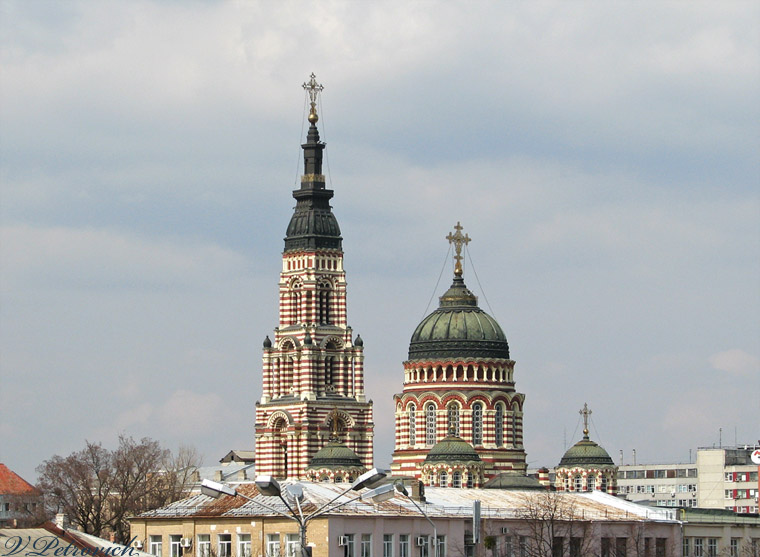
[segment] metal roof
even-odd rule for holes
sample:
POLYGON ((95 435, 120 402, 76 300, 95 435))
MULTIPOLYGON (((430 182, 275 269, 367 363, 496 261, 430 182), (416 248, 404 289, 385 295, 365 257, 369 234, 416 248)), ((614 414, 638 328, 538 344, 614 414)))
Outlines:
MULTIPOLYGON (((674 510, 647 507, 623 500, 605 493, 574 493, 481 489, 429 488, 425 490, 426 502, 417 502, 432 517, 471 517, 474 500, 481 500, 481 515, 486 518, 525 518, 526 509, 531 505, 540 504, 540 498, 549 496, 561 498, 576 519, 622 521, 643 520, 676 521, 676 514, 674 510)), ((237 491, 255 499, 251 502, 243 498, 225 496, 217 500, 203 495, 195 495, 163 507, 142 514, 137 518, 211 517, 234 517, 273 516, 277 514, 266 507, 273 507, 287 514, 287 509, 278 497, 262 496, 253 484, 238 485, 237 491)), ((379 503, 369 501, 353 500, 368 490, 350 491, 350 484, 319 483, 284 481, 281 485, 300 483, 303 487, 304 498, 301 505, 305 515, 313 512, 335 498, 335 505, 346 504, 325 514, 347 516, 379 515, 389 517, 418 516, 419 512, 411 501, 397 492, 390 500, 379 503)))

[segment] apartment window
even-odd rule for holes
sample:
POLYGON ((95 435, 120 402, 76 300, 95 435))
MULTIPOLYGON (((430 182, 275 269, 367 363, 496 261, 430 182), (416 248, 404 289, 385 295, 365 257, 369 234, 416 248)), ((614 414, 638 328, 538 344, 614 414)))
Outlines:
POLYGON ((667 540, 664 538, 657 538, 655 545, 655 557, 666 557, 666 546, 667 540))
POLYGON ((266 557, 280 557, 280 537, 279 532, 275 534, 267 534, 266 539, 266 557))
POLYGON ((733 499, 733 490, 725 490, 724 497, 726 499, 733 499))
POLYGON ((685 557, 690 557, 690 549, 691 545, 690 542, 690 538, 684 537, 682 543, 682 556, 685 557))
POLYGON ((474 445, 481 445, 483 441, 483 404, 478 402, 472 405, 472 436, 474 445))
POLYGON ((739 539, 737 538, 732 538, 730 541, 730 557, 739 557, 739 539))
POLYGON ((411 553, 410 536, 409 534, 399 534, 399 557, 411 557, 411 553))
POLYGON ((372 545, 371 534, 362 534, 360 542, 360 557, 371 557, 371 551, 372 545))
MULTIPOLYGON (((286 557, 301 557, 301 552, 300 539, 298 534, 286 534, 286 557)), ((353 548, 353 544, 351 544, 351 548, 353 548)))
POLYGON ((151 554, 157 557, 162 557, 162 537, 159 535, 151 535, 149 538, 149 550, 151 554))
POLYGON ((652 557, 652 539, 648 537, 644 539, 644 553, 645 557, 652 557))
POLYGON ((447 434, 450 435, 453 433, 454 435, 459 436, 459 417, 460 413, 458 404, 453 402, 448 405, 447 409, 448 423, 448 429, 447 434))
POLYGON ((181 557, 182 552, 181 543, 181 535, 169 535, 170 547, 170 557, 181 557))
POLYGON ((602 538, 601 543, 601 557, 611 557, 611 538, 602 538))
POLYGON ((519 547, 520 557, 528 557, 528 544, 527 537, 525 536, 520 536, 519 541, 519 547))
POLYGON ((218 544, 217 557, 231 557, 232 551, 232 547, 231 534, 218 534, 218 544))
POLYGON ((582 545, 581 542, 582 541, 580 537, 571 537, 569 549, 570 549, 570 557, 582 557, 581 548, 582 545))
POLYGON ((426 445, 434 445, 436 441, 436 409, 435 404, 431 403, 426 406, 426 445))
POLYGON ((438 549, 437 557, 446 557, 446 550, 445 535, 438 535, 437 539, 438 549))
MULTIPOLYGON (((430 541, 427 536, 418 536, 419 540, 420 541, 424 540, 424 542, 419 545, 419 557, 429 557, 429 545, 430 541)), ((415 540, 415 545, 417 545, 417 540, 415 540)))
POLYGON ((446 471, 442 470, 439 474, 439 486, 442 487, 447 487, 448 485, 448 476, 446 471))
POLYGON ((697 477, 697 468, 687 469, 687 477, 697 477))
POLYGON ((461 488, 462 486, 462 473, 459 471, 454 471, 452 475, 452 486, 455 488, 461 488))
POLYGON ((511 537, 507 537, 504 541, 503 548, 504 548, 503 555, 506 557, 514 557, 512 542, 512 538, 511 537))
POLYGON ((615 547, 615 552, 616 557, 627 557, 627 538, 623 537, 617 537, 615 547))
POLYGON ((210 541, 210 535, 206 534, 201 534, 197 536, 197 550, 196 548, 197 557, 210 557, 211 552, 210 541))
POLYGON ((409 444, 413 446, 416 444, 416 407, 414 404, 410 404, 408 408, 409 434, 409 444))
POLYGON ((354 534, 344 534, 345 540, 346 538, 346 543, 344 555, 346 557, 355 557, 354 542, 354 534))
POLYGON ((394 544, 393 546, 394 538, 393 534, 383 534, 383 557, 394 557, 394 551, 393 553, 394 544))
POLYGON ((560 537, 554 537, 552 541, 552 557, 563 557, 564 551, 564 538, 560 537))
POLYGON ((707 543, 707 553, 708 557, 717 557, 717 550, 718 542, 717 538, 708 538, 707 543))
POLYGON ((495 443, 497 447, 503 447, 504 427, 504 405, 500 403, 496 405, 494 424, 495 443))
POLYGON ((475 545, 473 541, 473 537, 471 532, 465 532, 464 539, 464 557, 475 557, 475 545))
POLYGON ((238 534, 238 557, 251 557, 251 534, 238 534))
POLYGON ((703 539, 699 538, 695 538, 694 541, 694 557, 704 557, 704 552, 703 539))
POLYGON ((733 477, 733 473, 731 472, 726 472, 725 475, 725 481, 728 482, 733 482, 734 478, 733 477))

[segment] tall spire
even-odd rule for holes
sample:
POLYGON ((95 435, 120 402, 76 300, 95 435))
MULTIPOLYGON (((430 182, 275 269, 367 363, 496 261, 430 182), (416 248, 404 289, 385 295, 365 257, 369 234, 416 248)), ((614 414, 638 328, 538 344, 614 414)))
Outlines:
POLYGON ((318 120, 317 101, 324 87, 316 81, 316 75, 312 73, 308 82, 303 83, 302 87, 308 93, 310 100, 310 111, 307 119, 310 123, 306 143, 302 144, 304 155, 304 172, 302 176, 300 189, 294 191, 293 196, 297 201, 294 213, 289 224, 285 240, 285 252, 290 250, 323 248, 332 249, 341 249, 342 240, 338 223, 331 211, 329 201, 333 196, 333 191, 325 188, 325 177, 322 173, 323 152, 326 146, 320 139, 316 124, 318 120))

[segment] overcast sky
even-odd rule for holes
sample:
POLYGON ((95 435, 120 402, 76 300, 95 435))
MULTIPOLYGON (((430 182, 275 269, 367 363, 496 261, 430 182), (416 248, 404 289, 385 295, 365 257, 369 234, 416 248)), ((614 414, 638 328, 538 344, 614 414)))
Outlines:
POLYGON ((326 143, 334 212, 343 230, 350 324, 365 341, 367 391, 375 406, 375 464, 388 465, 393 445, 392 394, 401 390, 410 333, 451 282, 449 264, 429 306, 448 248, 445 237, 459 220, 472 239, 464 279, 508 335, 518 391, 525 393, 525 444, 530 466, 553 466, 580 435, 578 411, 586 401, 593 410, 591 435, 617 460, 636 449, 639 462, 686 461, 697 446, 725 444, 756 442, 760 437, 760 8, 759 2, 464 2, 372 3, 366 2, 0 1, 0 176, 2 187, 0 254, 0 460, 32 482, 41 460, 81 449, 86 439, 114 447, 119 433, 156 438, 169 448, 191 443, 213 464, 228 451, 254 446, 254 405, 261 392, 261 343, 277 324, 277 287, 284 233, 293 208, 305 123, 303 83, 313 70, 324 87, 320 130, 326 143))

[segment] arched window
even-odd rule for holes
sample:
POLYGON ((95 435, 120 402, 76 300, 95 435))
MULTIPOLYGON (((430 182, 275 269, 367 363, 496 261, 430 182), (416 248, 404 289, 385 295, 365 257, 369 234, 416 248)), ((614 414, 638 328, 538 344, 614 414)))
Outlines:
POLYGON ((574 489, 577 493, 578 492, 582 491, 583 485, 583 480, 581 475, 577 474, 574 478, 574 489))
POLYGON ((467 474, 466 488, 473 488, 474 486, 474 474, 471 470, 467 474))
POLYGON ((455 488, 461 488, 462 486, 462 475, 460 471, 454 471, 452 475, 452 486, 455 488))
POLYGON ((587 491, 592 492, 595 490, 595 476, 590 474, 587 478, 587 491))
POLYGON ((408 414, 409 436, 409 445, 414 446, 416 443, 416 407, 413 403, 408 406, 408 414))
POLYGON ((494 425, 494 431, 495 443, 497 447, 502 447, 504 438, 504 406, 501 402, 496 405, 494 425))
POLYGON ((483 404, 477 401, 472 407, 472 437, 474 445, 481 445, 483 441, 483 404))
POLYGON ((512 434, 512 444, 515 448, 519 446, 517 436, 517 415, 519 408, 517 402, 514 402, 512 406, 511 432, 512 434))
POLYGON ((429 403, 426 407, 426 445, 434 445, 436 441, 436 409, 435 404, 429 403))
POLYGON ((318 301, 318 312, 319 322, 325 324, 330 324, 332 317, 331 307, 332 299, 332 286, 329 281, 325 280, 320 282, 319 286, 318 301))
POLYGON ((454 435, 459 436, 459 417, 460 415, 459 410, 459 406, 456 402, 451 402, 447 407, 448 424, 447 433, 449 435, 453 434, 454 435))
POLYGON ((325 382, 326 386, 334 386, 337 378, 335 375, 334 356, 327 356, 324 361, 324 372, 325 382))
POLYGON ((448 476, 446 471, 445 470, 441 470, 439 474, 439 483, 440 487, 447 487, 448 485, 448 476))
POLYGON ((603 474, 602 473, 600 480, 601 485, 600 486, 600 490, 604 492, 607 492, 607 476, 603 474))
POLYGON ((300 280, 296 279, 290 284, 290 324, 297 324, 301 322, 301 288, 302 286, 300 280))
POLYGON ((334 481, 334 483, 342 483, 343 481, 343 477, 339 475, 336 475, 334 481))
POLYGON ((329 476, 325 475, 323 476, 322 476, 320 481, 323 482, 329 482, 329 476))

